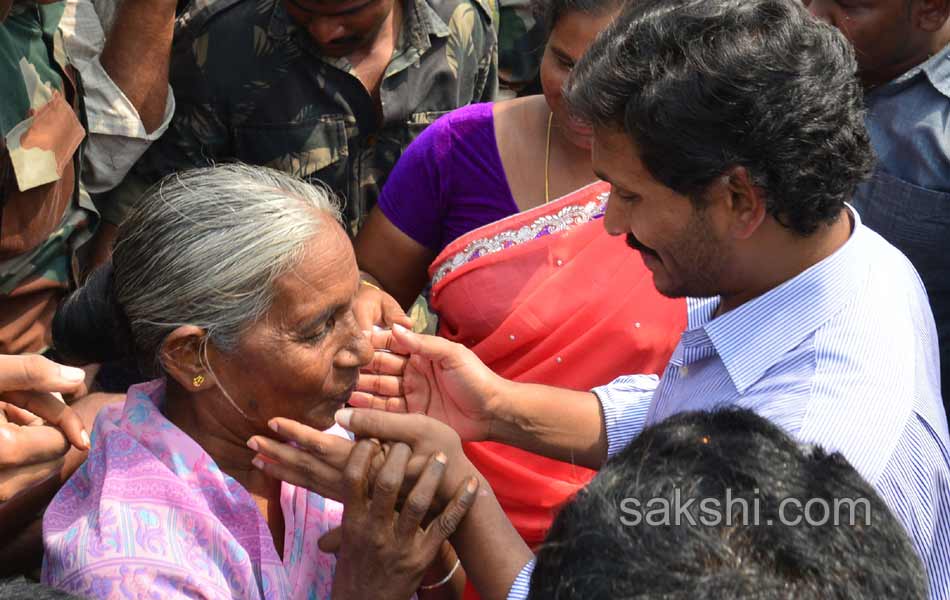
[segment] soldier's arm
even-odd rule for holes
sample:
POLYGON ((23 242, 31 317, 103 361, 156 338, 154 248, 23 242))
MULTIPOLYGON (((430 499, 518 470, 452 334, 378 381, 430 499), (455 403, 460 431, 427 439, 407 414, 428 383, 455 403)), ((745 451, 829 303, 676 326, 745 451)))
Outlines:
POLYGON ((497 0, 491 0, 490 9, 492 23, 484 22, 479 35, 480 47, 478 75, 476 80, 479 86, 476 92, 475 102, 495 102, 498 90, 498 42, 499 12, 497 8, 497 0))
POLYGON ((107 36, 107 40, 100 58, 101 64, 115 84, 119 87, 136 109, 147 132, 155 131, 163 123, 166 110, 169 64, 174 28, 176 0, 125 0, 119 4, 116 21, 107 36))
POLYGON ((228 108, 218 103, 213 78, 209 76, 215 68, 208 60, 207 33, 202 33, 196 38, 187 31, 179 31, 171 54, 170 81, 175 93, 176 110, 169 127, 161 138, 153 143, 119 187, 112 191, 103 202, 97 204, 106 222, 119 223, 129 207, 133 205, 152 184, 165 175, 190 168, 207 166, 217 159, 231 155, 229 128, 225 121, 228 108))

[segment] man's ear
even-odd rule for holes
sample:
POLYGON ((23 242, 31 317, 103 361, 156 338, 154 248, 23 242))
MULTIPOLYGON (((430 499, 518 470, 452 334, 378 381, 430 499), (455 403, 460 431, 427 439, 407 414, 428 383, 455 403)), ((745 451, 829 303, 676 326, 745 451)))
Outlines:
POLYGON ((911 6, 911 22, 919 29, 929 33, 933 33, 942 29, 950 16, 950 0, 914 0, 911 6))
POLYGON ((205 345, 207 341, 206 332, 200 328, 190 325, 185 325, 179 327, 166 337, 161 349, 160 356, 165 371, 184 389, 193 392, 199 392, 216 387, 216 382, 205 361, 205 345))
POLYGON ((751 175, 744 166, 734 166, 725 171, 721 177, 713 183, 717 195, 725 198, 725 203, 729 213, 730 224, 729 228, 732 238, 742 240, 747 239, 755 233, 764 220, 767 214, 764 190, 754 184, 751 175))

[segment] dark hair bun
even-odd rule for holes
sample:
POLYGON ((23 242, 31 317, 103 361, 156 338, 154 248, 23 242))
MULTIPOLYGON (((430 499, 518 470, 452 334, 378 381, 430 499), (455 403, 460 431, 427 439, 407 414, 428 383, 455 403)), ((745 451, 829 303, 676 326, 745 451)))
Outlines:
POLYGON ((113 268, 110 262, 94 270, 83 286, 69 295, 58 307, 54 317, 52 327, 53 347, 64 362, 75 364, 85 364, 107 362, 131 357, 132 352, 128 322, 113 293, 113 268))

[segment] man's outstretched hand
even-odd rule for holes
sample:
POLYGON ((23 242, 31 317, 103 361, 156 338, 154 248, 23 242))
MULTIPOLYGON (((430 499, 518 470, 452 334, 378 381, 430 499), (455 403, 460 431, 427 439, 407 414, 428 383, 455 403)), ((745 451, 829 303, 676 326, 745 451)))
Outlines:
POLYGON ((495 407, 509 382, 493 372, 468 348, 443 338, 413 333, 396 324, 391 330, 376 330, 371 333, 371 343, 376 350, 373 360, 360 376, 357 390, 350 399, 350 405, 356 408, 370 408, 395 412, 421 413, 436 419, 452 427, 464 441, 480 441, 489 438, 495 407))

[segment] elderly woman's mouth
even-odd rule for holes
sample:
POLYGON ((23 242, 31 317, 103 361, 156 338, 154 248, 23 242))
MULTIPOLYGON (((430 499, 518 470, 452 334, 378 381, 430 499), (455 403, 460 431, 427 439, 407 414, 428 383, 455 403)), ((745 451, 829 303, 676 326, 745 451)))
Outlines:
POLYGON ((333 397, 333 403, 342 406, 346 404, 349 400, 352 394, 356 388, 356 381, 355 381, 350 385, 341 393, 333 397))

